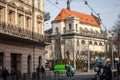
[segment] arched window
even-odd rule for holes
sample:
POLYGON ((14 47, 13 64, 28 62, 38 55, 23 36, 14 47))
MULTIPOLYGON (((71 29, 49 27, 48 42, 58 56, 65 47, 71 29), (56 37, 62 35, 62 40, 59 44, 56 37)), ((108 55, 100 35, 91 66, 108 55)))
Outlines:
POLYGON ((102 46, 102 43, 100 41, 99 45, 102 46))
POLYGON ((83 40, 82 39, 81 44, 85 44, 85 41, 83 40))
POLYGON ((92 45, 92 41, 89 41, 89 44, 92 45))
POLYGON ((94 42, 94 45, 97 45, 97 42, 94 42))
POLYGON ((69 30, 72 30, 72 26, 73 25, 69 24, 69 30))
POLYGON ((29 74, 31 71, 31 56, 29 55, 28 54, 27 65, 28 63, 27 68, 29 74))
POLYGON ((41 66, 42 62, 42 58, 43 57, 39 56, 38 61, 38 65, 41 66))
POLYGON ((55 31, 56 31, 57 34, 59 31, 58 27, 57 26, 55 31))

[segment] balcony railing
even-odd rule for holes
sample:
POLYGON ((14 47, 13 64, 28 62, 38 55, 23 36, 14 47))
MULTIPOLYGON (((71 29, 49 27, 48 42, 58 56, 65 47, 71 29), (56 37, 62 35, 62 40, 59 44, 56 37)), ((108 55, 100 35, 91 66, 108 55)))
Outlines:
POLYGON ((0 33, 10 35, 16 37, 25 38, 23 39, 28 39, 36 41, 44 41, 44 36, 42 35, 31 31, 23 28, 21 27, 14 26, 10 24, 7 24, 2 22, 1 24, 0 22, 0 33))
POLYGON ((98 38, 102 38, 107 39, 106 34, 104 33, 97 33, 93 32, 95 33, 82 31, 80 32, 69 31, 71 32, 67 32, 66 35, 71 35, 72 34, 80 36, 91 37, 98 38))

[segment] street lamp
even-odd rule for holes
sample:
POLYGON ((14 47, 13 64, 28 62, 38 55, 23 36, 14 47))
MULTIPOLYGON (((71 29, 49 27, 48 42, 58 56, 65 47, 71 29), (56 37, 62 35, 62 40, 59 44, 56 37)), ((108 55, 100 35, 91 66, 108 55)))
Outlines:
POLYGON ((88 72, 90 72, 90 53, 89 46, 89 42, 88 45, 88 53, 87 51, 88 55, 88 72))

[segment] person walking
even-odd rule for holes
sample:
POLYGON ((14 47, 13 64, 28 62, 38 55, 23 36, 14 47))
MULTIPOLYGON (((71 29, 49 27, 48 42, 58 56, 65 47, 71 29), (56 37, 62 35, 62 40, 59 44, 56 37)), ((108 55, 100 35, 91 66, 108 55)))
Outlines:
POLYGON ((5 67, 2 72, 2 74, 3 80, 7 80, 7 78, 9 75, 9 73, 7 69, 5 68, 7 67, 5 67))
POLYGON ((40 67, 39 65, 36 69, 37 80, 40 80, 40 74, 41 70, 40 72, 40 67))
POLYGON ((41 76, 42 80, 46 79, 45 78, 45 69, 42 65, 41 69, 41 73, 42 75, 41 76))
POLYGON ((71 77, 70 66, 66 66, 66 73, 68 77, 71 77))
POLYGON ((111 67, 109 63, 107 63, 104 68, 103 71, 102 75, 104 76, 105 80, 112 80, 112 74, 111 67))

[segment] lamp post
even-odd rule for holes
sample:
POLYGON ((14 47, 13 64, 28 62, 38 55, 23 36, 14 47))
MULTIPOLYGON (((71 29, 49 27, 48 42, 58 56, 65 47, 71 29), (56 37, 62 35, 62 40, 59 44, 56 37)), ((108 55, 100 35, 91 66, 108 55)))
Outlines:
POLYGON ((88 53, 87 51, 88 57, 88 72, 90 72, 90 53, 89 46, 89 42, 88 45, 88 53))
POLYGON ((110 36, 110 40, 111 46, 110 44, 111 49, 110 47, 111 51, 111 55, 112 61, 111 59, 112 65, 112 69, 114 69, 114 61, 113 48, 113 33, 111 38, 110 36))

